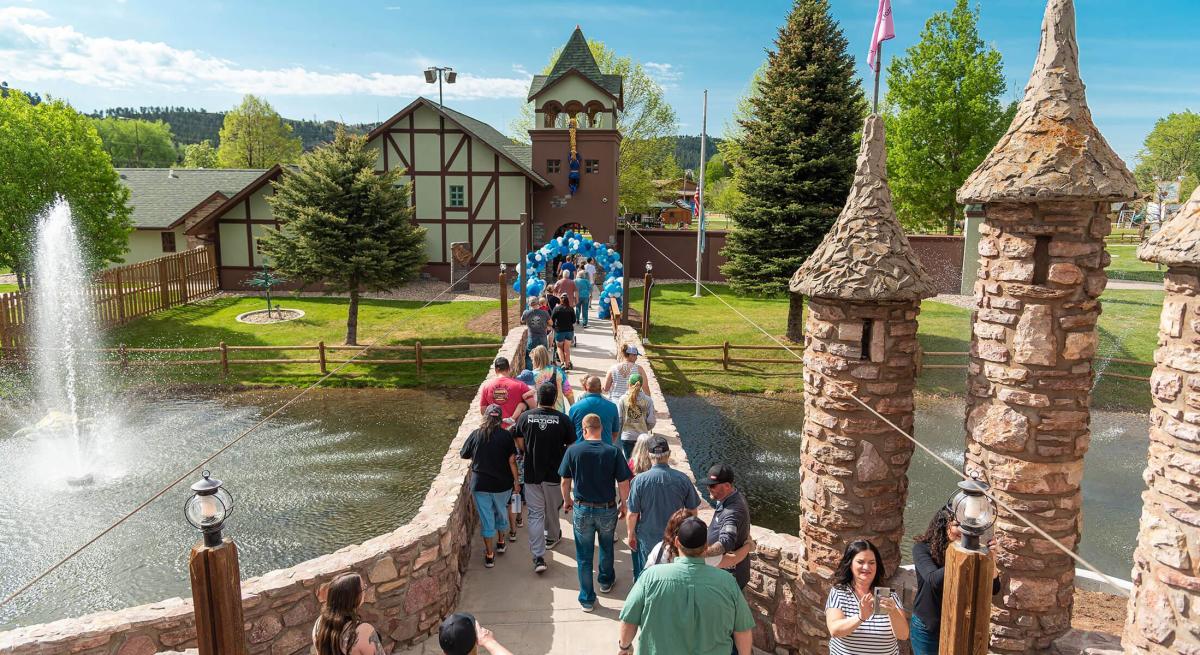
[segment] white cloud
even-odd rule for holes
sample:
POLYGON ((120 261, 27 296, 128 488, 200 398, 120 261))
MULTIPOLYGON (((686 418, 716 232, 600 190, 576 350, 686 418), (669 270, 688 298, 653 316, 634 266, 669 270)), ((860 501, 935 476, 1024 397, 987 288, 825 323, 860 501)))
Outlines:
POLYGON ((652 79, 665 88, 675 86, 674 83, 679 81, 682 77, 682 72, 671 63, 645 62, 644 67, 652 79))
MULTIPOLYGON (((112 39, 87 35, 68 25, 53 25, 49 14, 39 9, 9 7, 0 9, 0 70, 12 71, 14 80, 24 82, 69 81, 80 85, 113 88, 155 87, 178 90, 210 90, 269 95, 316 96, 327 95, 369 95, 391 97, 407 97, 430 93, 419 66, 414 65, 415 74, 317 72, 300 66, 270 69, 251 68, 197 51, 177 49, 163 42, 112 39)), ((449 99, 525 98, 529 78, 477 77, 461 73, 456 84, 445 86, 445 96, 449 99)))

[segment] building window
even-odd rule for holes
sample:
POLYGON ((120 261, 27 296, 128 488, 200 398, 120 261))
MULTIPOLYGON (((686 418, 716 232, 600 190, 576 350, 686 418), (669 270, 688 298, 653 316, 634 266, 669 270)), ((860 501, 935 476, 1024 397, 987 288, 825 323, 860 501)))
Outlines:
POLYGON ((1052 237, 1043 235, 1036 237, 1034 255, 1034 270, 1032 283, 1036 285, 1046 285, 1050 264, 1049 246, 1052 237))
POLYGON ((557 159, 548 159, 546 169, 548 173, 560 173, 561 160, 557 159))
POLYGON ((453 207, 465 207, 464 185, 449 185, 449 202, 448 206, 453 207))
POLYGON ((594 174, 599 172, 599 160, 590 159, 585 161, 585 172, 588 173, 594 174))
POLYGON ((176 252, 176 247, 175 232, 161 232, 161 238, 162 252, 167 253, 172 253, 176 252))

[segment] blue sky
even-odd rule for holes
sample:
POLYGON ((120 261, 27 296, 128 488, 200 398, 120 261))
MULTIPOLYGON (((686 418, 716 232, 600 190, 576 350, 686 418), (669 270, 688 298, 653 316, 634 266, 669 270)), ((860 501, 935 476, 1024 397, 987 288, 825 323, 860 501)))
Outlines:
MULTIPOLYGON (((419 72, 430 64, 451 65, 461 72, 460 84, 448 88, 446 103, 506 131, 525 96, 529 72, 539 70, 579 23, 587 36, 649 65, 678 113, 681 133, 699 133, 702 89, 710 89, 709 133, 719 134, 790 7, 790 2, 759 0, 664 3, 458 2, 452 12, 439 2, 402 0, 358 1, 101 0, 79 1, 0 0, 0 78, 21 87, 66 98, 83 111, 111 106, 178 105, 223 109, 233 106, 245 91, 264 95, 283 115, 357 122, 386 118, 420 94, 436 95, 436 88, 424 85, 419 72)), ((1200 111, 1200 68, 1194 59, 1198 41, 1188 28, 1200 23, 1200 0, 1077 0, 1082 70, 1095 120, 1114 147, 1130 165, 1157 117, 1186 109, 1200 111)), ((1034 59, 1044 2, 1040 0, 982 0, 981 35, 1002 52, 1012 99, 1019 97, 1034 59)), ((950 9, 954 0, 894 0, 897 39, 885 44, 885 58, 911 45, 932 12, 950 9)), ((877 0, 831 0, 864 76, 866 53, 877 0)))

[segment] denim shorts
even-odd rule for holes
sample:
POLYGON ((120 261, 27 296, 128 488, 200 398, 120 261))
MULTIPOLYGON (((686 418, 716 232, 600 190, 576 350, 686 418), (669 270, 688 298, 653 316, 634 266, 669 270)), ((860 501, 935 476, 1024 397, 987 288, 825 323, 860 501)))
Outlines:
POLYGON ((574 337, 574 331, 569 331, 563 332, 555 331, 555 342, 571 341, 574 337))

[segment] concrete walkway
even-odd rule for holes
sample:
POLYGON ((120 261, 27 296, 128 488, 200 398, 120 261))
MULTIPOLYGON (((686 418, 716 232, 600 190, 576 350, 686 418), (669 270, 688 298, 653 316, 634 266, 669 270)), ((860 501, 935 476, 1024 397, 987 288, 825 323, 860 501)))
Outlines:
MULTIPOLYGON (((577 600, 578 588, 573 534, 568 515, 560 514, 563 540, 545 556, 549 569, 539 576, 533 572, 526 528, 519 528, 517 541, 509 545, 506 553, 498 556, 494 569, 484 568, 482 541, 477 538, 456 611, 470 612, 484 626, 492 630, 502 644, 517 655, 553 654, 588 655, 595 653, 615 653, 618 636, 618 616, 632 583, 632 568, 623 523, 618 525, 615 568, 618 581, 610 594, 599 593, 594 612, 584 613, 577 600)), ((576 331, 578 346, 572 353, 573 370, 567 372, 577 398, 581 392, 580 381, 585 374, 603 375, 615 361, 615 346, 610 321, 595 320, 594 311, 589 327, 576 331)), ((422 644, 402 652, 408 655, 441 655, 435 635, 422 644)))

